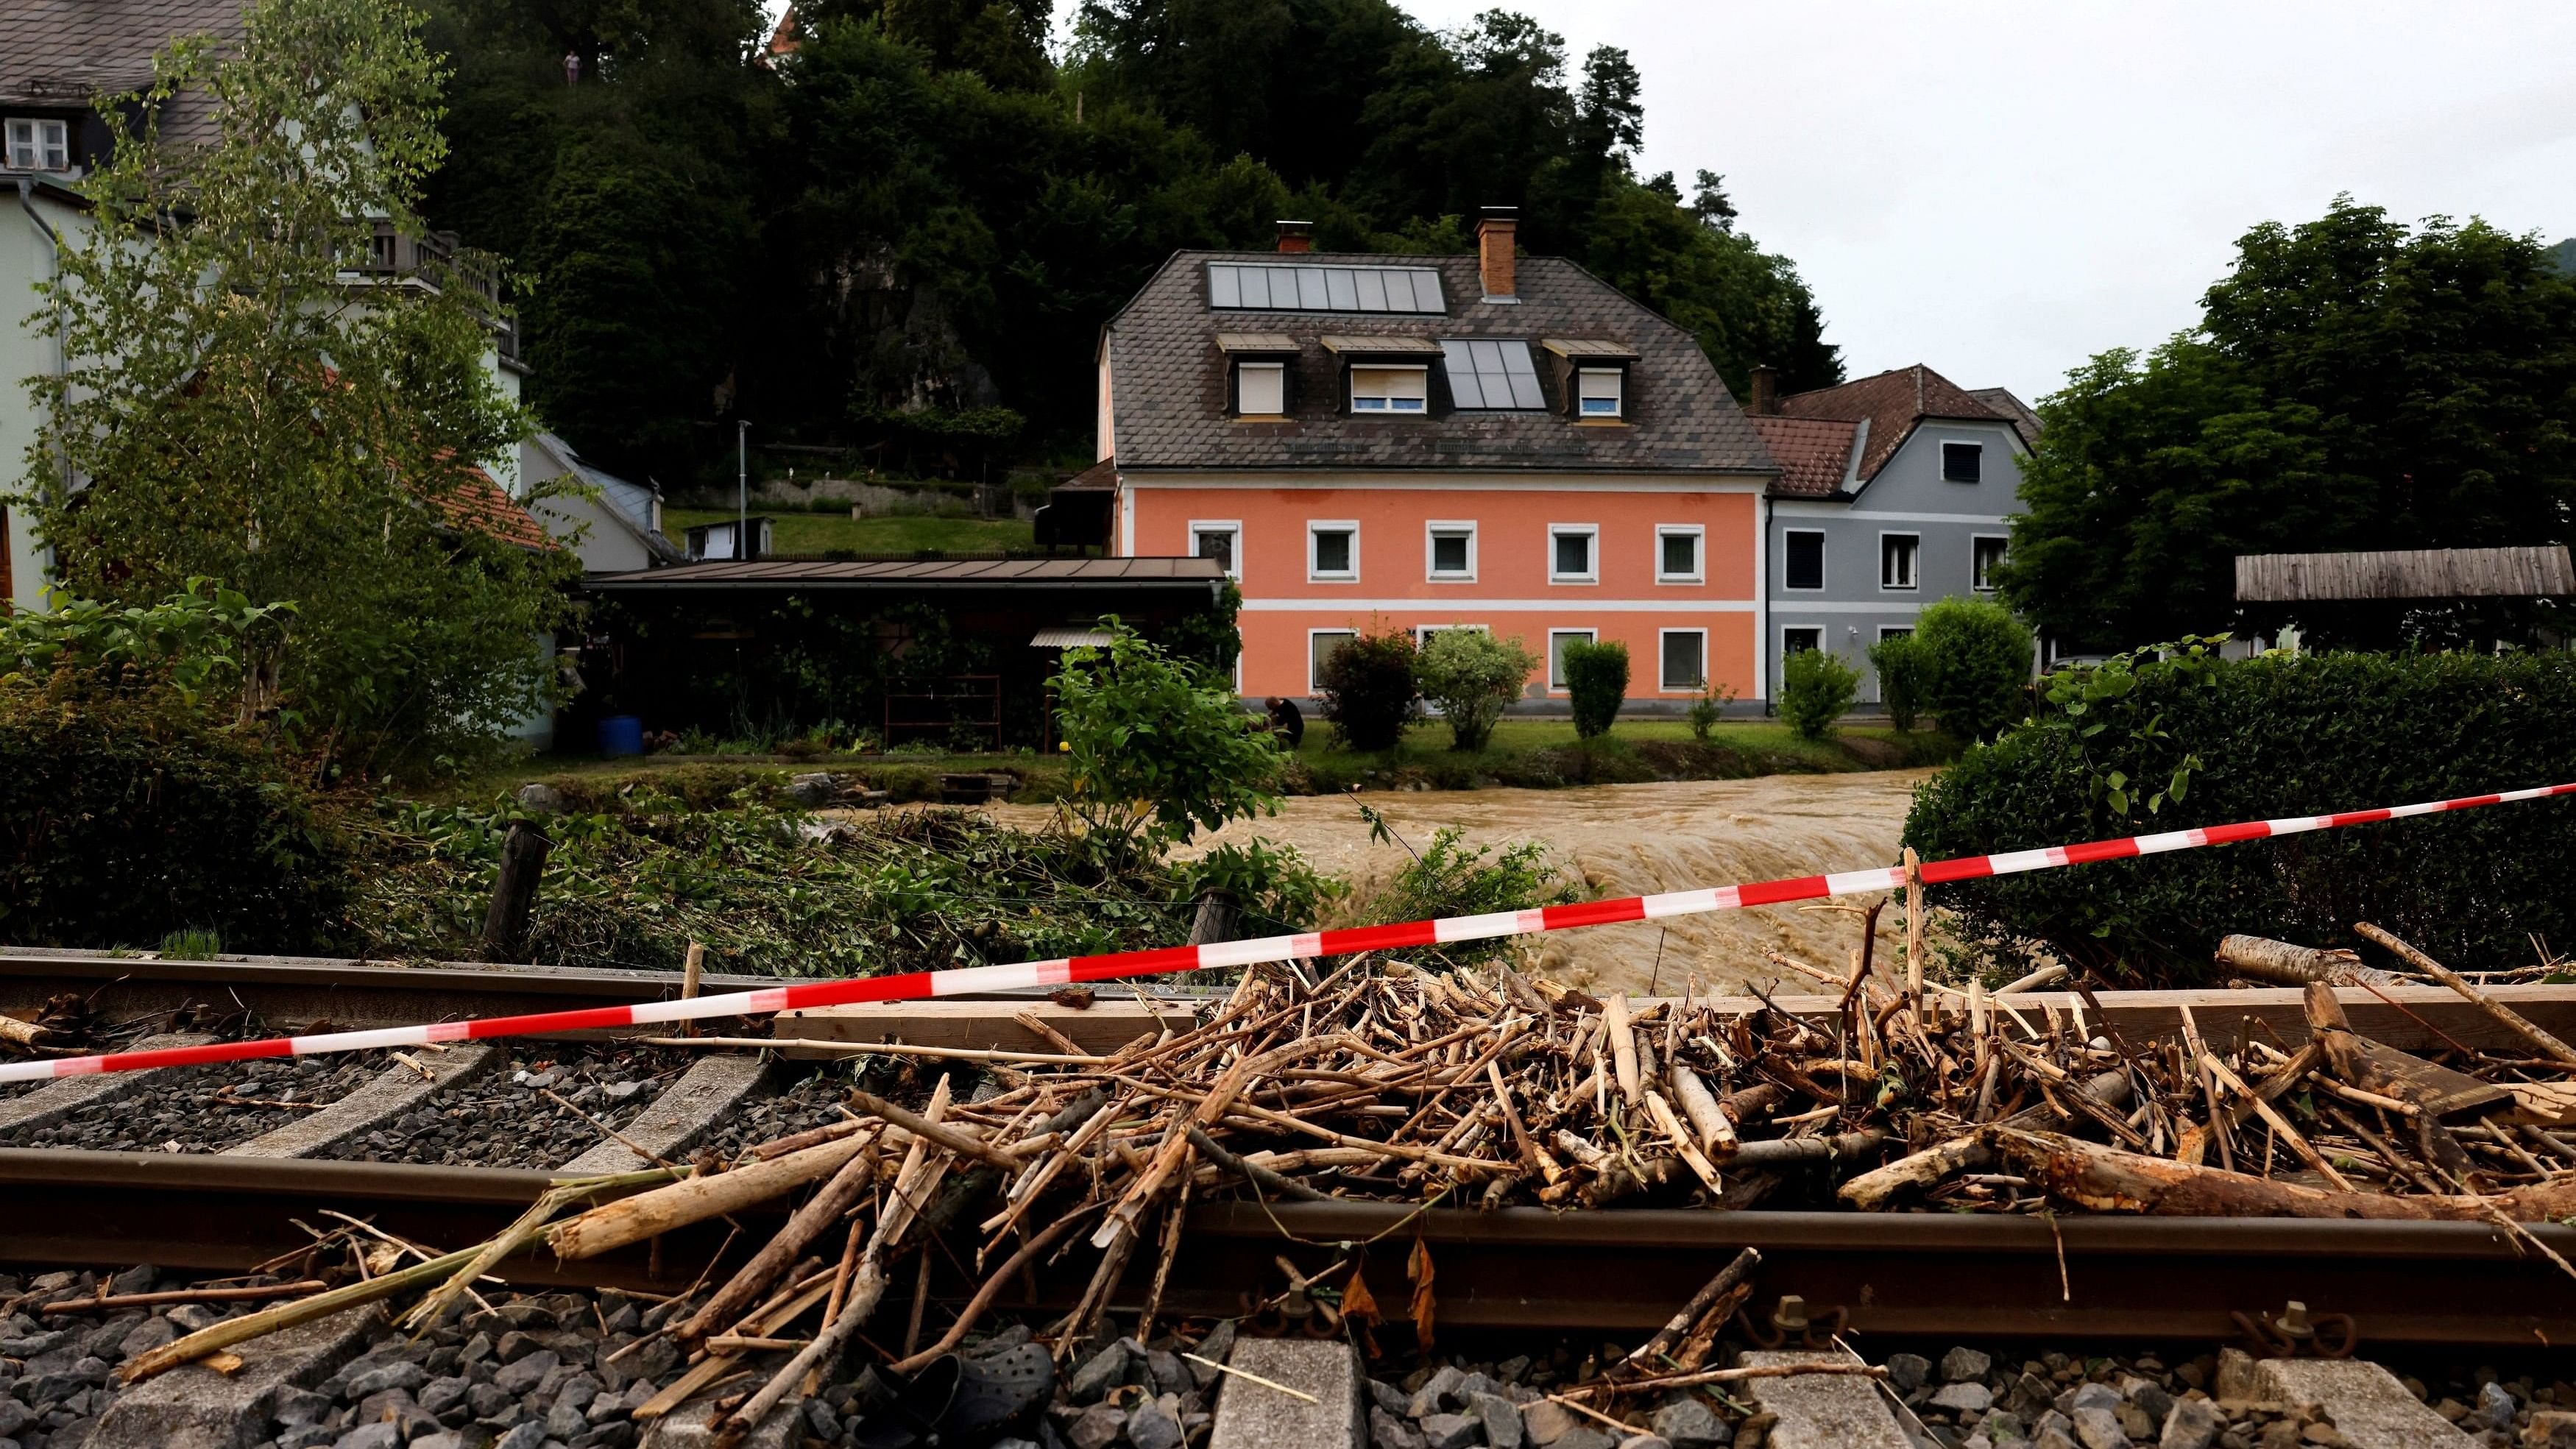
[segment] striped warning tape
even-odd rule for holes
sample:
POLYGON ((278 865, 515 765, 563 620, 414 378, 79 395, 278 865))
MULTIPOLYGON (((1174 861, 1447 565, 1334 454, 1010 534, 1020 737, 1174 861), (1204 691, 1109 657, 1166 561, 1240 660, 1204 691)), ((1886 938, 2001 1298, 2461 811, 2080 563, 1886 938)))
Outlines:
MULTIPOLYGON (((0 1082, 676 1022, 847 1004, 912 1000, 1461 942, 1673 917, 1898 888, 1906 882, 1902 867, 1887 867, 1515 911, 1104 955, 863 978, 802 982, 746 992, 556 1012, 0 1064, 0 1082)), ((1935 884, 2147 855, 2574 794, 2576 783, 2320 816, 2258 821, 1923 863, 1921 878, 1935 884)))

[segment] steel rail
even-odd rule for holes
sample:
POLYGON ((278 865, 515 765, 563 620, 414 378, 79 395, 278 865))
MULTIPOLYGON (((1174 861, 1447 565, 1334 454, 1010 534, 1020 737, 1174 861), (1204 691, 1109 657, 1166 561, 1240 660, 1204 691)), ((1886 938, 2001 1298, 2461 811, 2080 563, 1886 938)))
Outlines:
MULTIPOLYGON (((2317 1313, 2349 1313, 2366 1343, 2522 1345, 2576 1339, 2576 1284, 2501 1229, 2478 1223, 2145 1218, 1678 1210, 1411 1209, 1400 1204, 1227 1202, 1193 1207, 1166 1297, 1167 1311, 1233 1317, 1279 1286, 1276 1256, 1314 1274, 1368 1243, 1367 1269, 1380 1302, 1405 1302, 1406 1258, 1418 1240, 1434 1260, 1438 1323, 1452 1329, 1630 1332, 1660 1326, 1680 1296, 1748 1245, 1765 1255, 1752 1308, 1758 1322, 1791 1293, 1821 1318, 1840 1308, 1849 1331, 1894 1336, 2219 1340, 2236 1335, 2232 1312, 2276 1311, 2295 1298, 2317 1313)), ((237 1272, 311 1241, 292 1220, 327 1206, 439 1250, 466 1246, 502 1228, 547 1186, 545 1171, 0 1148, 0 1260, 95 1265, 135 1263, 237 1272)), ((513 1282, 602 1284, 672 1293, 695 1281, 726 1242, 719 1222, 574 1265, 535 1251, 501 1269, 513 1282)), ((1091 1265, 1069 1259, 1039 1280, 1037 1297, 1002 1307, 1062 1308, 1078 1297, 1091 1265)), ((2576 1229, 2545 1223, 2529 1230, 2561 1254, 2576 1258, 2576 1229)), ((730 1258, 765 1237, 776 1208, 747 1216, 730 1258)), ((1152 1265, 1138 1261, 1116 1304, 1140 1303, 1152 1265)), ((942 1280, 938 1292, 960 1296, 972 1285, 942 1280)))

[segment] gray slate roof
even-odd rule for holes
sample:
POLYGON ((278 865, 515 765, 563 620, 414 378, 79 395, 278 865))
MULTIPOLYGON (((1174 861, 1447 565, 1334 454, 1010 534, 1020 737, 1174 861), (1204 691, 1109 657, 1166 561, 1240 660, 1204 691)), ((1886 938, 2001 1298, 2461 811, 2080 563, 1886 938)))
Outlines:
MULTIPOLYGON (((151 82, 153 53, 177 36, 205 33, 217 37, 219 51, 240 40, 243 0, 0 0, 0 103, 17 102, 57 109, 83 109, 94 94, 137 90, 151 82)), ((215 124, 210 97, 187 91, 176 98, 161 122, 164 136, 193 144, 214 140, 215 124)))
POLYGON ((1473 256, 1185 251, 1172 257, 1104 329, 1111 378, 1115 460, 1120 473, 1165 469, 1254 470, 1310 469, 1775 472, 1771 459, 1692 336, 1563 258, 1530 256, 1517 260, 1518 304, 1487 303, 1473 256), (1335 337, 1591 339, 1633 346, 1624 427, 1575 423, 1565 416, 1551 380, 1549 413, 1435 412, 1423 418, 1352 417, 1338 413, 1339 361, 1317 339, 1335 337), (1207 305, 1206 263, 1213 261, 1372 267, 1429 266, 1440 270, 1447 316, 1214 309, 1207 305), (1285 332, 1299 344, 1290 421, 1240 422, 1225 413, 1227 371, 1215 338, 1220 333, 1285 332))
POLYGON ((1224 578, 1223 568, 1213 559, 1158 556, 1129 558, 1039 558, 996 560, 827 561, 797 560, 712 561, 589 577, 584 585, 593 590, 775 587, 886 588, 933 586, 972 587, 1216 587, 1224 578))

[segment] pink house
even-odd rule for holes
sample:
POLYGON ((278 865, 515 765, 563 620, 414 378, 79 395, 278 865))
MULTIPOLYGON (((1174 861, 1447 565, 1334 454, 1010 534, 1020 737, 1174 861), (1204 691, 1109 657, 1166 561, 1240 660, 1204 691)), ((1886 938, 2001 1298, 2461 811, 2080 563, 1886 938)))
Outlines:
POLYGON ((1241 693, 1311 697, 1317 665, 1360 630, 1474 627, 1521 639, 1548 660, 1525 687, 1532 701, 1562 690, 1555 663, 1569 639, 1623 640, 1631 653, 1631 698, 1682 704, 1713 680, 1749 700, 1762 694, 1762 519, 1776 466, 1693 338, 1563 258, 1515 256, 1509 212, 1482 220, 1476 257, 1311 253, 1301 225, 1283 222, 1280 253, 1177 253, 1104 329, 1099 355, 1098 465, 1084 482, 1112 486, 1111 550, 1120 556, 1197 555, 1221 559, 1243 592, 1241 693))

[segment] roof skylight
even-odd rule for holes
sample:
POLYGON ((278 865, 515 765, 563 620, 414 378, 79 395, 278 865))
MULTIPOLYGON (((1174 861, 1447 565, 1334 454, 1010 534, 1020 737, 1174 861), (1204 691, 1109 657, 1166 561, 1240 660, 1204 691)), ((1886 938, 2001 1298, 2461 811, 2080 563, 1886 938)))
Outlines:
POLYGON ((1438 271, 1433 268, 1332 266, 1213 262, 1207 264, 1210 306, 1214 308, 1271 311, 1434 314, 1446 312, 1438 271))
POLYGON ((1546 405, 1527 342, 1519 339, 1444 339, 1441 345, 1445 355, 1445 369, 1455 407, 1462 410, 1542 410, 1546 405))

